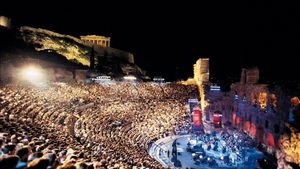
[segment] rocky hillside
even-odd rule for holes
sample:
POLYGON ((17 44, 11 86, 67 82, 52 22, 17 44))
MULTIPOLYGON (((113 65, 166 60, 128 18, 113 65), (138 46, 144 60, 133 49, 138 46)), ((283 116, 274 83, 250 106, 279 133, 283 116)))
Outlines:
POLYGON ((116 77, 131 74, 138 76, 144 79, 148 78, 143 70, 134 64, 133 57, 131 53, 108 47, 93 46, 91 43, 86 43, 75 37, 69 35, 65 35, 44 29, 43 29, 24 26, 17 29, 10 30, 3 28, 0 29, 0 35, 1 39, 0 46, 0 51, 1 65, 7 65, 7 62, 13 63, 14 66, 19 63, 21 59, 28 58, 40 59, 49 62, 56 66, 62 65, 65 66, 77 67, 88 69, 90 62, 91 51, 94 51, 94 54, 96 62, 96 68, 95 72, 99 74, 112 75, 110 76, 116 77))
POLYGON ((64 35, 47 30, 38 28, 34 28, 25 26, 20 28, 18 34, 17 38, 21 39, 27 44, 34 47, 36 51, 41 51, 50 50, 51 52, 55 52, 63 56, 69 60, 73 61, 77 61, 77 62, 87 66, 89 66, 89 51, 91 51, 90 47, 84 45, 84 43, 80 40, 74 37, 68 35, 64 35))

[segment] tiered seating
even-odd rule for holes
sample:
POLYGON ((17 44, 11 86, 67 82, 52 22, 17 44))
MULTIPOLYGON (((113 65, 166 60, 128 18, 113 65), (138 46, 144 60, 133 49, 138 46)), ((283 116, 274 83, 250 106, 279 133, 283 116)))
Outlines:
MULTIPOLYGON (((53 149, 59 151, 70 150, 74 150, 68 157, 73 155, 73 164, 83 162, 91 167, 99 162, 102 167, 107 168, 115 166, 126 168, 131 168, 135 166, 149 168, 162 168, 162 166, 151 158, 147 153, 147 149, 151 143, 157 139, 170 135, 175 127, 179 127, 174 124, 181 124, 188 127, 189 122, 186 118, 187 113, 184 107, 188 99, 197 97, 197 87, 177 84, 170 84, 160 85, 153 83, 140 83, 136 84, 124 83, 117 83, 112 85, 90 84, 68 84, 62 85, 52 84, 45 88, 40 89, 35 87, 12 85, 3 86, 0 88, 1 108, 1 116, 0 132, 5 132, 9 134, 5 138, 15 136, 22 139, 26 138, 30 142, 42 142, 42 147, 58 156, 58 153, 52 151, 53 149), (41 137, 45 139, 35 139, 41 137)), ((66 158, 56 163, 54 168, 61 167, 72 161, 66 158)), ((8 144, 12 140, 6 140, 4 144, 8 144)), ((29 146, 34 149, 35 147, 29 146)))

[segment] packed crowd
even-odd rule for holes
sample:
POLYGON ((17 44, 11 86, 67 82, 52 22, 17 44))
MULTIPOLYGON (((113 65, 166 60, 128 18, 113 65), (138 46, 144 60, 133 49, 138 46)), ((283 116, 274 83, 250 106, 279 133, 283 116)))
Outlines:
POLYGON ((40 88, 27 86, 7 85, 0 88, 1 109, 0 116, 0 166, 8 166, 20 168, 53 168, 162 168, 162 166, 148 155, 147 148, 158 139, 173 134, 174 128, 181 128, 180 124, 186 125, 187 115, 186 103, 189 98, 198 98, 197 86, 188 86, 177 84, 160 84, 150 83, 117 83, 108 85, 100 84, 52 84, 46 87, 40 88))
POLYGON ((256 146, 256 144, 255 142, 250 136, 243 132, 234 131, 230 131, 228 132, 226 131, 221 133, 221 137, 225 142, 226 148, 232 152, 241 152, 243 149, 252 148, 256 146))
MULTIPOLYGON (((234 131, 229 131, 225 130, 220 132, 218 134, 214 132, 210 134, 208 133, 207 133, 203 135, 196 136, 197 142, 196 146, 200 153, 201 152, 206 152, 214 155, 209 158, 219 158, 223 155, 224 158, 227 157, 232 159, 232 161, 243 163, 246 156, 247 149, 248 150, 253 153, 256 145, 253 139, 251 138, 245 133, 233 130, 234 131), (214 152, 216 153, 211 153, 214 152)), ((190 148, 191 144, 189 141, 188 145, 190 148)))

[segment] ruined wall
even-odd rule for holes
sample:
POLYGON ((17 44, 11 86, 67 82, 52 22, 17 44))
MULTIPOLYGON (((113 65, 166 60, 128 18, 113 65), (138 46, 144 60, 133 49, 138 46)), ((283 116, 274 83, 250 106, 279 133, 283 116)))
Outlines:
POLYGON ((289 99, 284 93, 279 87, 271 89, 266 86, 268 85, 256 84, 244 84, 236 83, 232 84, 230 92, 226 93, 219 91, 219 92, 206 90, 205 98, 209 105, 204 111, 208 113, 210 117, 210 121, 212 121, 213 112, 217 111, 221 111, 223 115, 222 118, 223 125, 226 123, 230 123, 234 126, 243 131, 247 133, 259 142, 264 144, 270 147, 270 151, 274 148, 278 147, 278 141, 281 135, 284 131, 284 120, 287 120, 289 109, 289 104, 287 103, 289 99))

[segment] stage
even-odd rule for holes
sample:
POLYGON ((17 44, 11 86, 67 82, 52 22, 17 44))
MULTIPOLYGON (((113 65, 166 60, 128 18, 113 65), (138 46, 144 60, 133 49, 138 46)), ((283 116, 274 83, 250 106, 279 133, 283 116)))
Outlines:
POLYGON ((160 162, 163 166, 173 168, 216 168, 220 169, 239 168, 259 168, 257 160, 263 158, 263 153, 255 149, 255 144, 244 133, 240 133, 236 131, 226 132, 218 133, 214 132, 209 134, 197 135, 199 136, 192 135, 172 136, 164 138, 159 140, 153 144, 149 151, 150 155, 160 162))

